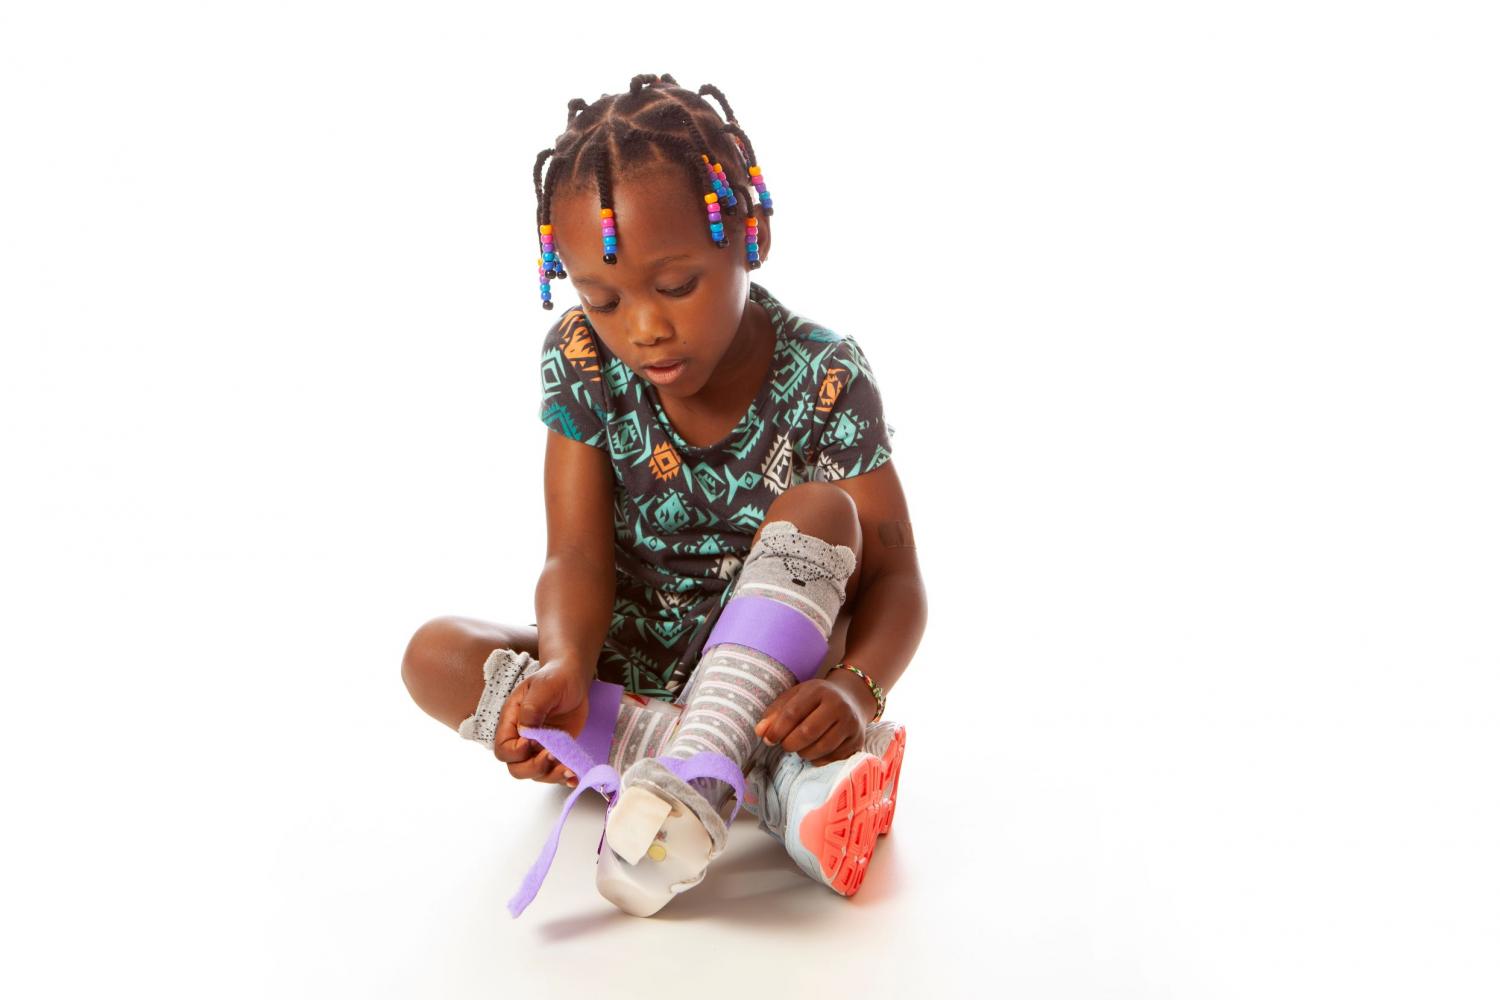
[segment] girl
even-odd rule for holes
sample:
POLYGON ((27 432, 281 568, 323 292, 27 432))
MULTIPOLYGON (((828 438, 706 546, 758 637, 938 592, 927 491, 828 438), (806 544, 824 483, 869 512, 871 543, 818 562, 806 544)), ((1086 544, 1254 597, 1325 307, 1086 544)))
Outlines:
POLYGON ((568 810, 587 786, 610 800, 596 869, 599 891, 626 912, 648 916, 703 878, 743 800, 811 877, 847 896, 859 888, 878 835, 890 827, 904 739, 902 727, 881 720, 886 696, 915 653, 927 615, 906 502, 894 468, 880 394, 857 343, 796 315, 750 277, 770 256, 772 202, 750 141, 718 88, 681 89, 670 75, 640 75, 625 93, 569 102, 567 129, 534 165, 542 307, 552 309, 551 279, 570 277, 582 299, 549 329, 543 347, 541 417, 549 429, 544 469, 548 540, 532 629, 443 617, 421 626, 406 649, 402 678, 422 709, 495 753, 514 776, 575 787, 546 848, 510 907, 517 916, 539 888, 568 810))

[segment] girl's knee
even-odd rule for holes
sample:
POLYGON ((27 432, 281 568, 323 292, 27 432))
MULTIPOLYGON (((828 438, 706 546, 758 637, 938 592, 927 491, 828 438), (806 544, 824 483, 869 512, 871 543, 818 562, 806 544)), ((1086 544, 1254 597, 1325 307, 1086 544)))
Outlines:
POLYGON ((848 546, 858 555, 861 548, 860 530, 857 505, 847 492, 830 483, 810 482, 792 487, 783 493, 771 505, 763 521, 785 520, 792 522, 800 532, 821 538, 830 543, 848 546))
POLYGON ((404 684, 414 701, 426 711, 434 701, 437 692, 446 682, 445 674, 451 673, 453 649, 458 638, 458 627, 451 615, 428 620, 414 632, 407 645, 402 658, 401 675, 404 684))
POLYGON ((454 729, 473 711, 484 689, 484 663, 495 649, 510 649, 537 656, 535 628, 510 627, 477 619, 449 615, 429 620, 416 630, 409 641, 402 659, 402 679, 410 695, 423 711, 454 729))

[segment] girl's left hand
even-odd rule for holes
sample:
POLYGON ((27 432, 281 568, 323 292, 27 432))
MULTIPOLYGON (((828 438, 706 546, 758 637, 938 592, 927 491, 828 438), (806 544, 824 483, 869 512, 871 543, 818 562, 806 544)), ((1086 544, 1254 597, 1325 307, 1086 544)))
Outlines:
POLYGON ((774 745, 780 743, 786 751, 797 753, 817 767, 851 756, 863 748, 865 724, 860 714, 863 706, 857 706, 845 690, 822 678, 817 678, 796 685, 777 698, 767 709, 762 719, 755 727, 755 734, 774 745))

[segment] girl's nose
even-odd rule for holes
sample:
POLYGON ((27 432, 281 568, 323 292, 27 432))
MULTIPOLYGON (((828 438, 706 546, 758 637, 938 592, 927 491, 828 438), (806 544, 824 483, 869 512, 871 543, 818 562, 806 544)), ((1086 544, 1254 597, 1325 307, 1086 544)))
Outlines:
POLYGON ((671 325, 663 317, 640 311, 635 317, 631 325, 630 341, 637 347, 650 347, 660 342, 671 339, 674 335, 671 325))

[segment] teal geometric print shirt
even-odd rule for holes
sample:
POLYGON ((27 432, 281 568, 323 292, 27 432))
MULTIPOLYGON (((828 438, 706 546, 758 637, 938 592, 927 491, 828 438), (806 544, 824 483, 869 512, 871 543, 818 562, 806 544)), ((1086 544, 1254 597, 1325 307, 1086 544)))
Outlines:
POLYGON ((541 358, 541 418, 551 430, 608 452, 613 470, 616 585, 614 611, 598 665, 598 676, 644 696, 670 700, 679 697, 771 502, 789 487, 804 482, 844 479, 874 470, 891 458, 891 443, 878 388, 866 358, 856 342, 792 313, 759 284, 750 282, 750 297, 767 310, 777 337, 769 377, 735 428, 716 444, 695 448, 677 434, 661 405, 655 388, 607 350, 580 306, 567 309, 546 335, 541 358))

